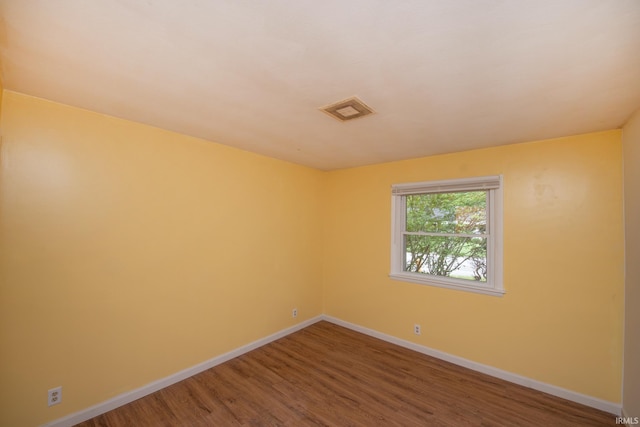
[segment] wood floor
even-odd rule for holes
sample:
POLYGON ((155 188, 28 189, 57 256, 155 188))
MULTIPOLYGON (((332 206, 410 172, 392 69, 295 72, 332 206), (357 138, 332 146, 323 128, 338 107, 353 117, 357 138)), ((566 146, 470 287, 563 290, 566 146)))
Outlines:
POLYGON ((487 376, 326 322, 319 322, 307 328, 127 405, 80 424, 84 427, 155 426, 514 426, 614 426, 616 416, 487 376))

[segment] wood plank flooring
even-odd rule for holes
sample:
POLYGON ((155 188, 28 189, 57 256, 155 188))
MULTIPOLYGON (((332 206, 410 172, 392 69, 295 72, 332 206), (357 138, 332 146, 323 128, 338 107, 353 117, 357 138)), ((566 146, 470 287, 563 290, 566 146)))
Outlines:
POLYGON ((326 322, 320 322, 146 397, 80 424, 81 427, 161 426, 521 426, 615 426, 615 416, 463 368, 326 322))

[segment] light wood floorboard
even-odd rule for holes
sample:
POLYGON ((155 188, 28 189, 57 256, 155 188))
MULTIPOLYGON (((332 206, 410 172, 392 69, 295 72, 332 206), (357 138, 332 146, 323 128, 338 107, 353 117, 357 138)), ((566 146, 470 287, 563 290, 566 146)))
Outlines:
POLYGON ((534 426, 614 426, 616 416, 498 379, 367 336, 327 322, 319 322, 295 333, 124 406, 80 424, 81 427, 164 426, 534 426))

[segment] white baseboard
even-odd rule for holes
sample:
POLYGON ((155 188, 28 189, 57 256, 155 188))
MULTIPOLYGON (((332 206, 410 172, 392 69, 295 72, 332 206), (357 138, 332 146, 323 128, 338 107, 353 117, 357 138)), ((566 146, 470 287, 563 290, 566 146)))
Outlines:
POLYGON ((498 378, 552 395, 620 416, 622 408, 621 404, 611 402, 579 393, 535 380, 486 365, 482 364, 408 341, 351 323, 342 320, 331 316, 323 315, 322 319, 338 325, 424 354, 467 368, 498 378))
POLYGON ((320 315, 221 355, 134 390, 130 391, 88 408, 43 425, 42 427, 70 427, 134 401, 241 355, 307 327, 319 321, 324 320, 373 337, 461 366, 498 378, 588 406, 620 416, 622 412, 621 404, 606 401, 558 387, 482 364, 379 332, 326 315, 320 315))
POLYGON ((298 331, 323 319, 323 315, 315 317, 283 330, 211 359, 161 379, 148 384, 142 387, 120 395, 91 407, 43 425, 42 427, 70 427, 129 403, 211 368, 276 340, 298 331))

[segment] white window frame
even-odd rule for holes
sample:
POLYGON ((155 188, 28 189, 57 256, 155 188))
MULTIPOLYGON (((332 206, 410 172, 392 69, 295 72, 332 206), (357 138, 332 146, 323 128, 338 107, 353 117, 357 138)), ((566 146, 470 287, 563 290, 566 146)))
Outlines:
POLYGON ((432 181, 398 184, 392 185, 391 264, 390 278, 401 281, 490 295, 501 296, 505 293, 503 283, 503 188, 502 175, 438 181, 432 181), (403 240, 406 224, 406 195, 445 193, 478 190, 488 192, 487 198, 487 282, 476 282, 468 280, 405 271, 406 257, 403 240))

